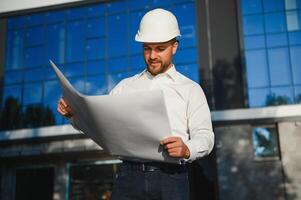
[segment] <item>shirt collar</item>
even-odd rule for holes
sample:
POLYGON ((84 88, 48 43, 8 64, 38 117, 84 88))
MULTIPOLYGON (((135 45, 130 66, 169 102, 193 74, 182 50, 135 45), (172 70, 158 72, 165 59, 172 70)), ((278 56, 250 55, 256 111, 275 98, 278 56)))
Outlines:
MULTIPOLYGON (((171 68, 169 68, 166 72, 156 75, 159 76, 167 76, 173 80, 174 81, 176 81, 178 75, 176 69, 174 65, 173 64, 171 68)), ((147 69, 145 69, 140 73, 138 74, 138 78, 142 77, 141 76, 145 75, 153 77, 155 77, 149 73, 147 69)))

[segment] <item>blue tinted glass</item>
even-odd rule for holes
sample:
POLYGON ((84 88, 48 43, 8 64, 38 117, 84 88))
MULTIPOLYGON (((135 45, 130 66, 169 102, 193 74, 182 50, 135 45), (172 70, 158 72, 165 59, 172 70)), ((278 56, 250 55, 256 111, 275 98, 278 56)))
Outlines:
POLYGON ((132 12, 134 13, 130 13, 130 21, 129 25, 130 33, 129 39, 130 43, 130 52, 132 55, 137 53, 141 53, 142 51, 141 43, 135 41, 134 39, 136 34, 139 27, 139 24, 142 17, 144 13, 142 12, 132 12))
POLYGON ((4 88, 3 99, 2 103, 6 103, 5 102, 8 97, 13 97, 16 101, 17 99, 20 104, 21 102, 21 85, 15 85, 11 86, 5 86, 4 88))
POLYGON ((101 18, 95 19, 91 19, 87 21, 87 37, 97 37, 104 36, 105 34, 105 20, 102 16, 101 18))
POLYGON ((189 65, 184 65, 176 66, 177 71, 178 71, 190 79, 198 83, 200 82, 199 78, 198 69, 198 65, 196 64, 187 64, 189 65))
POLYGON ((295 100, 297 103, 301 103, 301 86, 297 86, 296 88, 295 86, 295 100))
POLYGON ((125 58, 111 59, 108 61, 108 72, 120 72, 127 71, 128 69, 128 59, 127 57, 123 57, 125 58))
POLYGON ((126 12, 128 7, 128 2, 126 1, 118 1, 120 2, 116 1, 118 2, 107 3, 107 12, 110 13, 122 12, 126 12))
POLYGON ((27 82, 34 81, 43 80, 44 76, 43 75, 44 70, 39 68, 39 69, 28 70, 24 71, 24 81, 27 82))
POLYGON ((286 48, 279 48, 275 49, 272 49, 268 50, 268 54, 269 64, 270 73, 271 85, 275 86, 291 84, 291 75, 289 62, 289 58, 288 49, 286 48))
POLYGON ((263 3, 264 11, 267 12, 276 11, 280 11, 284 10, 284 1, 282 0, 264 0, 262 1, 263 3))
POLYGON ((103 38, 99 38, 101 39, 93 39, 87 40, 86 48, 87 58, 89 60, 100 59, 105 57, 105 39, 103 38))
POLYGON ((130 59, 130 69, 138 69, 142 70, 145 69, 145 63, 143 57, 143 55, 138 55, 136 56, 132 56, 128 59, 130 59))
POLYGON ((44 69, 43 67, 44 71, 44 75, 45 79, 52 79, 56 78, 56 76, 53 70, 50 65, 51 64, 47 64, 47 65, 44 69))
POLYGON ((187 49, 178 49, 177 54, 175 56, 175 60, 174 58, 175 63, 180 64, 190 62, 190 63, 192 62, 196 62, 198 61, 197 54, 197 49, 195 48, 191 48, 187 49))
POLYGON ((90 17, 104 16, 106 11, 106 5, 102 3, 94 5, 92 5, 87 7, 87 16, 90 17))
POLYGON ((46 60, 50 59, 54 62, 58 64, 64 62, 65 48, 65 29, 64 24, 55 24, 47 26, 47 40, 45 48, 47 57, 46 60))
POLYGON ((70 79, 70 83, 72 84, 75 89, 82 93, 86 92, 85 91, 85 86, 84 77, 79 77, 81 78, 74 78, 70 79))
POLYGON ((57 108, 57 104, 59 97, 61 97, 62 94, 61 93, 60 86, 58 82, 59 81, 47 81, 45 82, 44 83, 44 103, 45 107, 49 107, 54 115, 55 116, 56 124, 60 124, 62 122, 62 118, 55 108, 57 108))
POLYGON ((252 107, 261 107, 266 105, 267 98, 269 95, 269 89, 267 88, 262 88, 257 89, 249 89, 249 106, 252 107))
POLYGON ((284 34, 268 34, 266 35, 267 43, 267 47, 273 47, 286 46, 287 44, 287 34, 283 33, 284 34))
POLYGON ((27 30, 25 34, 26 34, 25 40, 25 44, 28 46, 37 45, 44 43, 45 33, 43 26, 39 27, 36 27, 28 29, 27 30))
POLYGON ((261 48, 265 48, 265 39, 263 35, 259 35, 261 36, 254 36, 244 37, 244 45, 245 49, 252 49, 261 48))
POLYGON ((42 60, 44 60, 43 53, 43 48, 41 47, 31 47, 33 48, 29 48, 25 49, 25 59, 24 63, 25 67, 34 67, 42 65, 42 60))
POLYGON ((270 105, 286 104, 290 104, 292 103, 294 98, 293 93, 293 88, 291 87, 273 87, 272 86, 271 91, 272 96, 269 98, 273 100, 268 101, 270 102, 270 105), (276 103, 273 103, 274 102, 276 103))
POLYGON ((84 60, 84 50, 85 40, 84 42, 85 37, 84 32, 85 32, 84 23, 83 21, 74 21, 76 22, 71 22, 67 23, 67 43, 66 56, 66 60, 67 62, 78 61, 84 60))
POLYGON ((297 0, 286 0, 284 1, 285 5, 285 9, 287 10, 296 9, 297 7, 297 0))
POLYGON ((21 17, 16 17, 8 19, 8 29, 16 29, 24 27, 26 23, 26 18, 23 16, 19 16, 21 17))
POLYGON ((163 0, 165 1, 159 0, 149 0, 151 8, 156 8, 164 6, 168 6, 172 4, 183 2, 190 3, 190 2, 194 2, 194 0, 163 0))
POLYGON ((87 11, 86 7, 81 7, 77 8, 73 8, 66 10, 66 16, 67 20, 79 19, 83 18, 87 15, 87 11))
POLYGON ((13 83, 20 83, 22 80, 22 75, 23 75, 22 71, 13 71, 11 72, 5 72, 4 75, 4 85, 12 84, 13 83))
POLYGON ((91 61, 87 63, 86 67, 86 71, 88 75, 98 74, 102 74, 106 72, 105 62, 103 60, 101 61, 91 61))
POLYGON ((265 28, 267 33, 271 33, 282 32, 286 31, 286 26, 285 17, 284 13, 273 13, 269 14, 265 14, 264 19, 265 17, 265 28))
POLYGON ((126 55, 128 52, 128 34, 127 19, 127 15, 123 14, 119 15, 117 15, 109 16, 108 39, 108 51, 109 57, 119 56, 122 55, 126 55))
POLYGON ((106 76, 104 75, 100 75, 98 76, 88 77, 85 84, 86 90, 86 92, 84 92, 88 95, 100 95, 107 94, 107 85, 106 76))
POLYGON ((292 45, 300 45, 301 43, 301 32, 290 32, 288 33, 289 37, 289 43, 292 45))
POLYGON ((291 47, 290 50, 291 62, 293 73, 293 80, 295 84, 301 84, 301 64, 300 66, 301 60, 301 46, 297 46, 295 47, 291 47))
POLYGON ((241 0, 241 6, 242 14, 252 14, 262 12, 262 5, 261 0, 241 0))
POLYGON ((248 82, 248 86, 249 88, 256 87, 261 87, 268 86, 269 81, 267 63, 265 50, 258 50, 254 51, 247 51, 245 52, 246 64, 247 76, 248 82))
POLYGON ((182 35, 180 39, 180 48, 188 46, 195 46, 196 44, 196 31, 195 24, 196 26, 195 18, 196 20, 195 8, 194 4, 182 4, 184 5, 180 5, 173 7, 171 11, 173 12, 176 17, 177 15, 179 25, 181 32, 182 35))
POLYGON ((73 63, 71 64, 66 64, 64 68, 64 74, 68 77, 80 76, 84 76, 85 68, 84 69, 84 64, 82 63, 73 63))
POLYGON ((26 24, 27 26, 31 26, 42 25, 44 22, 45 24, 45 14, 43 13, 38 13, 36 14, 30 15, 26 17, 26 24))
POLYGON ((42 88, 41 84, 25 84, 24 87, 23 104, 26 105, 32 104, 41 103, 42 99, 42 88))
POLYGON ((53 23, 62 22, 65 20, 65 12, 63 11, 53 11, 45 13, 45 22, 49 23, 53 23))
POLYGON ((250 16, 244 16, 243 19, 243 29, 244 35, 262 34, 264 33, 263 24, 263 19, 262 15, 254 15, 250 16))
POLYGON ((289 31, 300 31, 301 27, 301 15, 300 17, 301 13, 299 11, 299 13, 295 11, 291 11, 293 12, 288 12, 286 13, 287 29, 289 31))
POLYGON ((7 39, 6 58, 5 69, 19 69, 23 67, 24 47, 24 32, 20 30, 21 31, 8 31, 7 39))
POLYGON ((134 10, 149 9, 150 7, 150 2, 151 4, 150 0, 138 0, 140 1, 134 0, 129 0, 128 2, 129 8, 130 10, 134 10))

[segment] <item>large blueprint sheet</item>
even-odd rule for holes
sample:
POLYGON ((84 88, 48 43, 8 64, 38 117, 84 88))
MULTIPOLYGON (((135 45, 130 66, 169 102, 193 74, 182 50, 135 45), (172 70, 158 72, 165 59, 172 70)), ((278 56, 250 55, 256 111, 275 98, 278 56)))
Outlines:
POLYGON ((159 90, 116 95, 110 95, 88 96, 82 94, 75 90, 54 63, 50 61, 51 65, 57 76, 60 82, 64 99, 72 109, 74 114, 73 119, 73 125, 93 140, 106 151, 113 155, 117 155, 123 158, 141 159, 177 163, 178 159, 169 157, 163 148, 160 144, 160 140, 171 136, 171 130, 164 100, 163 92, 159 90))

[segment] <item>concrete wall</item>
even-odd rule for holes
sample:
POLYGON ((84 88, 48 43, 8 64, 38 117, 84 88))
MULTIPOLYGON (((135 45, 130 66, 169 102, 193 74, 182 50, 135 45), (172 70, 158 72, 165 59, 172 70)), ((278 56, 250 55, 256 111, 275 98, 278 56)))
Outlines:
POLYGON ((225 200, 234 199, 238 200, 259 199, 257 200, 267 199, 280 200, 285 198, 285 191, 283 181, 283 173, 282 165, 280 160, 262 161, 255 161, 253 157, 253 152, 251 131, 252 127, 249 125, 227 125, 223 126, 215 126, 216 142, 216 150, 217 166, 218 180, 219 200, 225 200))

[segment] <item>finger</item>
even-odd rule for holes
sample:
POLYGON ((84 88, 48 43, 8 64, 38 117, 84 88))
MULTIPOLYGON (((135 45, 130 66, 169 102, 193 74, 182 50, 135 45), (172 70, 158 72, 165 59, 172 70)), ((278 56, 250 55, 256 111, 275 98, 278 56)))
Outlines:
POLYGON ((178 141, 174 141, 176 142, 172 142, 167 144, 166 143, 164 147, 166 148, 164 149, 168 149, 181 147, 181 143, 178 141))
POLYGON ((175 142, 179 140, 181 138, 177 137, 169 137, 165 139, 160 141, 161 144, 164 145, 168 143, 175 142))
POLYGON ((60 103, 66 107, 68 106, 64 99, 62 97, 60 100, 60 103))

